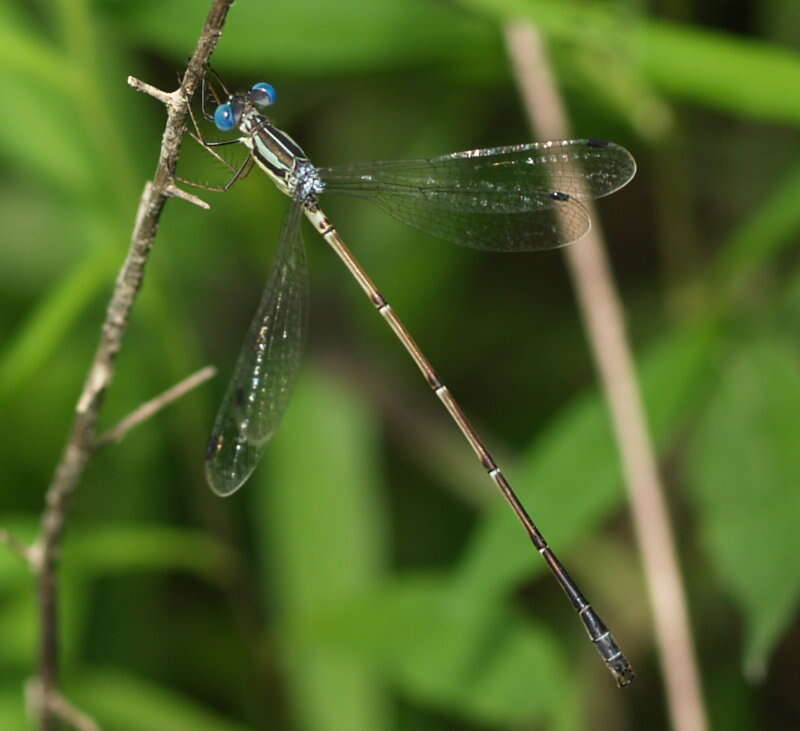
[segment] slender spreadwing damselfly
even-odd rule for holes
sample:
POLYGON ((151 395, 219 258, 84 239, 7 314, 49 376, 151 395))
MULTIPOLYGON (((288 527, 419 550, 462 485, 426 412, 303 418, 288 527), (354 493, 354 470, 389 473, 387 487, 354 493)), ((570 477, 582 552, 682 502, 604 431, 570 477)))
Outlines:
POLYGON ((490 251, 513 252, 551 249, 575 241, 590 230, 590 216, 581 201, 604 197, 626 185, 636 173, 635 161, 628 151, 614 143, 588 139, 543 142, 468 151, 427 159, 370 162, 336 167, 316 167, 288 134, 275 127, 260 111, 275 102, 276 94, 272 86, 261 81, 244 93, 214 95, 217 105, 213 115, 205 112, 206 94, 203 88, 204 115, 222 132, 238 130, 239 137, 207 142, 197 129, 198 140, 217 157, 213 147, 242 143, 250 153, 223 190, 227 190, 256 164, 291 201, 284 218, 276 254, 266 286, 214 424, 206 455, 206 475, 212 490, 223 497, 234 493, 250 477, 287 407, 300 364, 306 320, 308 289, 306 260, 300 225, 303 214, 331 247, 408 352, 524 528, 581 619, 599 654, 621 687, 633 681, 632 668, 605 625, 552 551, 481 439, 416 342, 320 208, 321 195, 340 193, 371 200, 396 219, 449 242, 490 251))

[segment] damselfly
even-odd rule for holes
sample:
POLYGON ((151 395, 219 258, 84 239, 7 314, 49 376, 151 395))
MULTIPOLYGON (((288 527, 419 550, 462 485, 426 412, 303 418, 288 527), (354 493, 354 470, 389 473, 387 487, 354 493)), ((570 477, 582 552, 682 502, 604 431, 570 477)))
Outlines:
POLYGON ((493 251, 524 251, 550 249, 567 244, 583 236, 590 228, 590 218, 581 201, 606 196, 626 185, 635 174, 636 163, 628 151, 613 143, 587 139, 535 143, 468 151, 427 159, 371 162, 331 168, 315 167, 292 137, 275 127, 260 111, 275 102, 276 94, 272 86, 261 81, 245 93, 229 94, 209 117, 220 131, 239 130, 237 138, 210 142, 198 137, 207 148, 241 142, 250 152, 224 190, 257 164, 292 201, 284 218, 277 251, 265 289, 213 427, 206 458, 206 475, 213 490, 223 497, 236 491, 251 475, 285 411, 299 368, 306 318, 308 285, 305 253, 300 228, 303 214, 336 253, 408 352, 528 534, 579 615, 595 647, 620 686, 630 683, 634 675, 613 637, 550 548, 474 428, 405 327, 319 207, 322 194, 343 193, 371 200, 392 216, 427 233, 458 244, 493 251))

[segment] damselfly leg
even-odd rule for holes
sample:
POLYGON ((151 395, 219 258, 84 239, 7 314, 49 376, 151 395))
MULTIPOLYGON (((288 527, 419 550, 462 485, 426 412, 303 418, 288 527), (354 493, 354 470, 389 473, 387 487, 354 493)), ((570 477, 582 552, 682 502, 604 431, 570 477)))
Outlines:
POLYGON ((208 111, 209 96, 208 91, 210 90, 211 101, 215 105, 211 108, 214 109, 228 98, 230 94, 218 73, 209 65, 207 67, 207 73, 202 76, 201 81, 201 107, 204 118, 209 122, 213 122, 213 112, 208 111), (212 74, 224 93, 220 95, 212 84, 206 80, 209 72, 212 74))
MULTIPOLYGON (((207 140, 204 136, 192 109, 191 103, 187 108, 195 132, 189 133, 192 138, 213 157, 233 174, 223 186, 216 186, 191 180, 178 176, 175 179, 187 185, 215 192, 228 192, 237 181, 247 176, 252 168, 254 160, 249 154, 237 168, 216 152, 215 148, 239 144, 239 139, 217 140, 207 140)), ((202 81, 201 95, 205 106, 205 75, 202 81)))

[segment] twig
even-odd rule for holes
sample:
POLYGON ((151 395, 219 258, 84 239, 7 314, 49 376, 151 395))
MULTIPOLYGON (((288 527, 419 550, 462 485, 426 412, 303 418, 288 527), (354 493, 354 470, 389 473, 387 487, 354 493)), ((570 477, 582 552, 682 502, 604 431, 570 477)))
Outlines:
POLYGON ((0 529, 0 543, 6 546, 11 551, 27 563, 34 572, 38 572, 40 565, 40 558, 39 553, 34 546, 28 546, 14 536, 7 529, 0 529))
POLYGON ((182 97, 174 92, 166 92, 132 76, 128 76, 127 82, 133 89, 149 95, 156 99, 166 106, 170 110, 180 107, 182 97))
POLYGON ((131 312, 143 280, 145 268, 156 233, 161 213, 168 197, 175 194, 173 182, 182 138, 185 132, 188 104, 198 85, 221 34, 232 0, 213 0, 207 19, 178 90, 169 95, 141 82, 133 82, 134 87, 147 92, 167 105, 167 117, 160 154, 153 181, 146 184, 140 201, 127 257, 119 272, 102 327, 100 341, 79 398, 73 423, 65 448, 46 495, 39 542, 42 563, 39 590, 41 637, 39 668, 42 695, 45 700, 40 722, 40 731, 50 731, 53 727, 49 699, 54 696, 57 686, 58 648, 57 575, 59 550, 69 502, 96 448, 96 429, 103 398, 115 372, 115 361, 120 350, 131 312))
POLYGON ((70 703, 58 691, 51 691, 47 697, 46 704, 41 682, 37 678, 33 678, 26 685, 26 702, 29 709, 36 716, 42 717, 46 705, 48 711, 78 731, 101 731, 100 727, 93 719, 70 703))
POLYGON ((209 204, 193 194, 178 187, 173 183, 167 186, 164 192, 167 196, 178 198, 197 206, 206 210, 211 209, 209 204))
MULTIPOLYGON (((634 363, 626 335, 622 307, 612 279, 599 227, 595 227, 579 244, 565 249, 569 266, 599 373, 611 413, 617 443, 622 461, 637 541, 642 555, 672 723, 679 731, 704 731, 708 726, 692 639, 688 614, 670 522, 636 379, 634 363)), ((554 82, 540 36, 529 23, 515 23, 506 28, 507 43, 532 127, 548 138, 557 139, 569 136, 562 104, 554 82)))
POLYGON ((141 405, 113 427, 102 434, 96 439, 95 447, 101 447, 114 442, 119 442, 132 429, 153 416, 159 411, 172 403, 190 391, 216 375, 216 369, 212 366, 207 366, 188 377, 166 391, 141 405))

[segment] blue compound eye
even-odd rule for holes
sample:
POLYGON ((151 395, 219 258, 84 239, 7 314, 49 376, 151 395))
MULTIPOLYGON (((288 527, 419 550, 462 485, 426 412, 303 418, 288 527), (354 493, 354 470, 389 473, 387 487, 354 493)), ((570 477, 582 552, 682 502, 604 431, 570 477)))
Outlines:
POLYGON ((214 122, 218 129, 222 131, 229 131, 235 127, 236 119, 232 105, 229 103, 225 103, 218 106, 214 113, 214 122))
POLYGON ((273 86, 266 82, 260 82, 252 85, 250 92, 250 97, 255 104, 262 107, 271 105, 275 103, 277 96, 276 92, 273 86))

